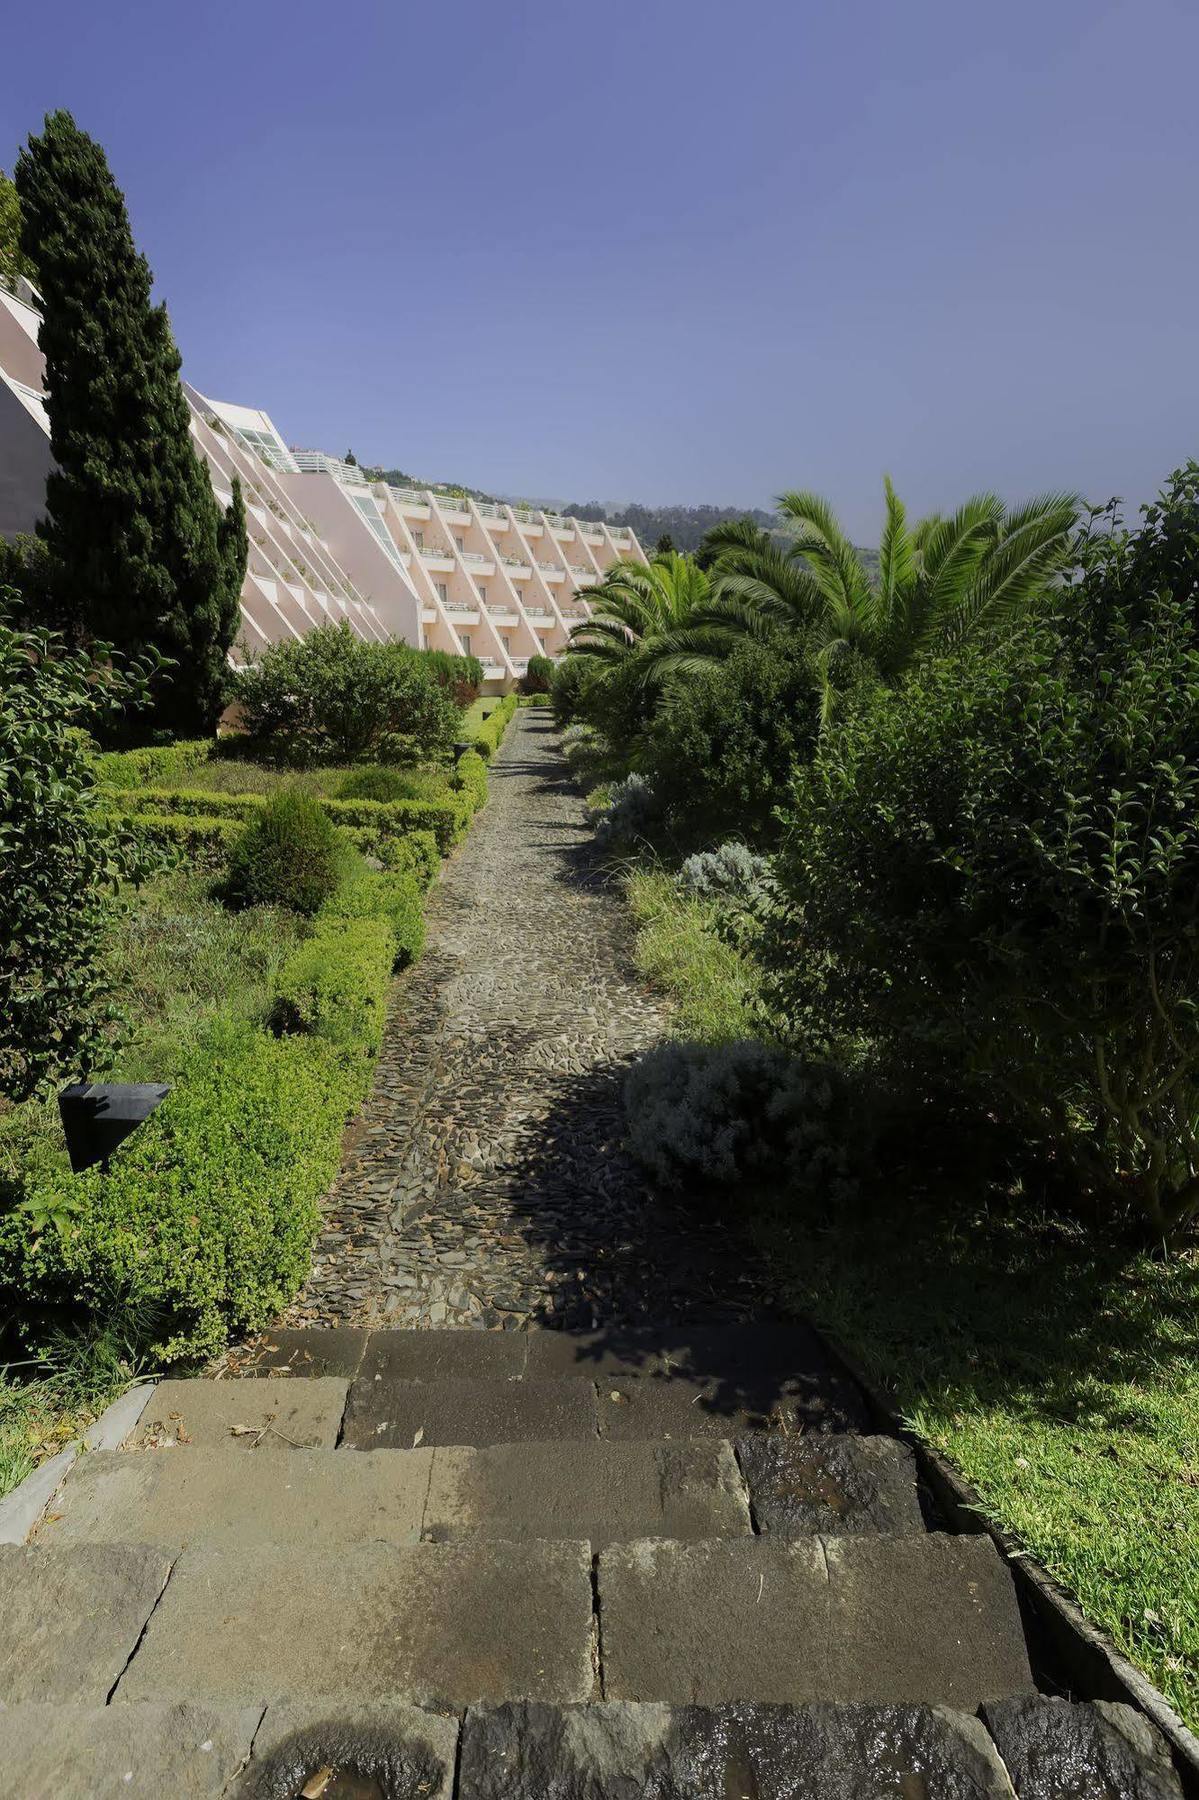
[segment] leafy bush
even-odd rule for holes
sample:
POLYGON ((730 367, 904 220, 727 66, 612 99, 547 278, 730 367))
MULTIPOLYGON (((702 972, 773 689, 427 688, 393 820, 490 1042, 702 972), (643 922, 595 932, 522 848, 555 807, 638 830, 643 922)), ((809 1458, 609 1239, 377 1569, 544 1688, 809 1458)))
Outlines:
POLYGON ((552 705, 551 697, 548 693, 538 692, 530 694, 526 693, 518 696, 518 708, 537 707, 548 707, 552 705))
POLYGON ((157 1363, 215 1354, 229 1335, 262 1329, 289 1303, 305 1277, 319 1220, 318 1202, 337 1172, 344 1121, 365 1090, 368 1065, 320 1039, 273 1037, 246 1024, 220 1023, 199 1043, 165 1101, 114 1156, 107 1174, 97 1167, 73 1176, 65 1166, 42 1174, 31 1184, 28 1207, 0 1215, 0 1291, 9 1306, 34 1303, 78 1316, 81 1306, 104 1318, 118 1311, 136 1323, 147 1355, 157 1363), (61 1223, 38 1231, 30 1217, 59 1219, 61 1223))
POLYGON ((135 789, 183 782, 190 771, 209 761, 214 748, 214 740, 202 739, 124 751, 112 751, 101 754, 96 758, 97 775, 103 786, 114 789, 135 789))
POLYGON ((301 913, 313 914, 333 892, 345 869, 346 849, 325 811, 312 796, 294 789, 284 789, 269 798, 233 846, 227 880, 227 896, 236 903, 283 905, 301 913))
POLYGON ((351 771, 338 785, 337 797, 345 799, 364 799, 385 802, 421 797, 418 786, 411 777, 394 768, 375 765, 368 765, 351 771))
POLYGON ((122 673, 111 664, 102 644, 91 654, 68 651, 61 640, 43 631, 21 632, 7 624, 8 590, 0 591, 0 843, 3 859, 0 907, 0 1096, 21 1100, 64 1073, 78 1077, 106 1049, 114 1015, 114 994, 100 949, 122 884, 145 875, 149 862, 138 836, 102 805, 86 732, 145 697, 142 672, 122 673))
POLYGON ((587 692, 602 678, 602 671, 592 658, 567 655, 559 660, 554 667, 550 691, 556 722, 562 730, 573 724, 586 722, 583 709, 587 692))
POLYGON ((381 847, 380 859, 389 871, 411 874, 422 891, 428 888, 436 879, 440 869, 441 858, 436 837, 433 832, 417 830, 400 837, 388 838, 381 847))
POLYGON ((756 855, 740 842, 730 841, 713 850, 693 854, 684 861, 679 873, 679 884, 683 891, 697 898, 738 903, 754 906, 764 901, 769 891, 770 864, 766 858, 756 855))
POLYGON ((624 1090, 631 1151, 661 1185, 675 1189, 690 1185, 771 1187, 826 1209, 842 1205, 855 1191, 850 1158, 862 1156, 862 1131, 853 1119, 845 1085, 831 1070, 796 1059, 784 1051, 751 1039, 721 1044, 667 1043, 651 1051, 629 1071, 624 1090))
POLYGON ((1199 464, 1178 473, 1138 530, 1089 530, 1080 545, 1078 581, 1051 594, 1039 618, 1003 646, 928 665, 897 692, 880 696, 831 736, 801 800, 780 873, 788 903, 766 940, 779 1007, 851 1031, 861 1026, 914 1066, 971 1074, 984 1104, 1001 1106, 1110 1206, 1138 1208, 1154 1239, 1178 1240, 1199 1206, 1199 938, 1194 925, 1199 853, 1199 464))
POLYGON ((453 773, 452 782, 454 789, 469 794, 475 811, 487 803, 488 792, 487 769, 484 759, 475 751, 467 751, 460 758, 453 773))
POLYGON ((402 968, 417 960, 424 946, 425 925, 421 902, 423 886, 417 873, 405 871, 372 871, 364 867, 347 877, 321 909, 320 919, 371 919, 384 921, 390 929, 394 944, 393 967, 402 968))
POLYGON ((483 680, 482 662, 474 656, 461 656, 438 650, 426 650, 420 653, 425 666, 459 709, 465 709, 476 699, 483 680))
MULTIPOLYGON (((358 835, 359 846, 379 855, 389 838, 415 832, 432 832, 442 853, 447 853, 460 839, 474 811, 468 795, 451 791, 443 799, 406 801, 345 800, 318 795, 310 798, 332 823, 358 835)), ((208 818, 251 821, 260 817, 267 798, 259 794, 231 794, 206 790, 146 790, 120 794, 121 809, 134 812, 144 809, 157 814, 196 814, 208 818)))
POLYGON ((611 786, 606 807, 595 820, 596 839, 607 850, 627 848, 644 839, 661 823, 661 806, 656 792, 641 775, 633 774, 611 786))
MULTIPOLYGON (((277 1031, 308 1033, 373 1056, 381 1041, 387 990, 397 950, 396 939, 388 920, 377 916, 356 916, 324 910, 311 935, 286 962, 280 973, 272 1021, 277 1031)), ((354 885, 361 903, 365 903, 366 892, 360 876, 354 885)), ((351 891, 346 903, 353 904, 355 896, 351 891)))
POLYGON ((734 830, 756 844, 771 843, 779 834, 773 811, 787 799, 795 767, 811 760, 819 733, 820 683, 804 646, 779 637, 767 643, 749 643, 735 650, 722 665, 702 675, 672 684, 644 738, 638 764, 652 781, 675 834, 685 840, 707 842, 734 830))
POLYGON ((522 692, 527 695, 540 694, 549 694, 552 690, 555 668, 554 660, 544 655, 535 655, 529 658, 526 673, 522 679, 522 692))
POLYGON ((438 757, 448 752, 459 723, 459 710, 420 653, 399 642, 364 643, 345 622, 318 628, 299 640, 271 645, 258 661, 238 675, 236 689, 249 737, 268 754, 290 763, 371 761, 379 763, 405 763, 438 757))

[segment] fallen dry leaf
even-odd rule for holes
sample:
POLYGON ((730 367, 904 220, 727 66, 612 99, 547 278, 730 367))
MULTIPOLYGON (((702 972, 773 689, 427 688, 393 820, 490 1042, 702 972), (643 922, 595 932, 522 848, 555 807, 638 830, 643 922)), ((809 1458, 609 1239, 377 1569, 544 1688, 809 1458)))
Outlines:
POLYGON ((331 1766, 325 1766, 316 1772, 305 1784, 301 1791, 301 1800, 320 1800, 325 1793, 335 1772, 331 1766))

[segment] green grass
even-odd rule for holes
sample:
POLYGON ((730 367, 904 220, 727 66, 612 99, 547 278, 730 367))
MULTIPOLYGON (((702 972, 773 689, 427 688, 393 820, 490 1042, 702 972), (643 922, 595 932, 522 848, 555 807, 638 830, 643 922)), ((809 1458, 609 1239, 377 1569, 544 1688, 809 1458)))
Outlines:
MULTIPOLYGON (((753 1233, 776 1270, 782 1295, 841 1342, 918 1434, 948 1457, 976 1487, 992 1520, 1017 1538, 1168 1697, 1192 1728, 1199 1726, 1199 1252, 1165 1264, 1112 1245, 1077 1222, 1035 1213, 992 1191, 969 1161, 933 1184, 910 1149, 887 1158, 877 1190, 860 1209, 820 1221, 798 1216, 779 1199, 756 1215, 753 1233)), ((753 1033, 754 970, 738 952, 712 935, 712 910, 677 896, 664 870, 637 870, 627 878, 629 901, 638 924, 637 961, 642 971, 677 1000, 680 1034, 711 1040, 753 1033)))
POLYGON ((757 1026, 753 1013, 757 985, 752 965, 733 947, 714 935, 715 906, 680 895, 672 876, 663 868, 634 868, 626 878, 626 895, 638 927, 635 957, 640 972, 674 998, 681 1035, 709 1042, 756 1035, 757 1026))
POLYGON ((463 712, 460 731, 462 739, 473 741, 484 720, 484 715, 493 711, 498 701, 496 696, 479 697, 463 712))
POLYGON ((91 1426, 102 1411, 128 1387, 140 1371, 111 1335, 92 1339, 61 1340, 42 1364, 0 1365, 0 1497, 12 1490, 43 1461, 59 1452, 91 1426))

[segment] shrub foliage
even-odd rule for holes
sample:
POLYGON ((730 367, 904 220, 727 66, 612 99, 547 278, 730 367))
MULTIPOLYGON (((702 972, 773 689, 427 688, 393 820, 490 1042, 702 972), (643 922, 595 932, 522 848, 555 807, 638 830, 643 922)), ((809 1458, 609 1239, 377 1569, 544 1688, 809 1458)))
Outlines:
POLYGON ((296 789, 282 789, 270 797, 233 845, 226 888, 231 899, 244 904, 282 905, 304 914, 314 914, 333 893, 346 865, 345 848, 332 823, 316 799, 296 789))

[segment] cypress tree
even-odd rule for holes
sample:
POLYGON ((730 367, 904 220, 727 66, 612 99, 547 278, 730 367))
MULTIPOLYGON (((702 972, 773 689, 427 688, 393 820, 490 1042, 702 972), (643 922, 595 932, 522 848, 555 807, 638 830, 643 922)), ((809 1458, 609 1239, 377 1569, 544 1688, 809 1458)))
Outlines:
POLYGON ((180 361, 165 307, 151 303, 152 272, 134 242, 123 194, 112 177, 104 152, 64 111, 57 111, 20 154, 15 174, 21 201, 21 249, 38 269, 44 310, 39 342, 45 358, 54 470, 47 480, 46 517, 41 524, 62 612, 69 611, 78 637, 105 640, 127 655, 153 647, 175 664, 155 681, 154 725, 186 736, 212 730, 221 711, 247 553, 245 514, 238 483, 227 515, 216 500, 206 467, 191 445, 188 406, 179 378, 180 361))

